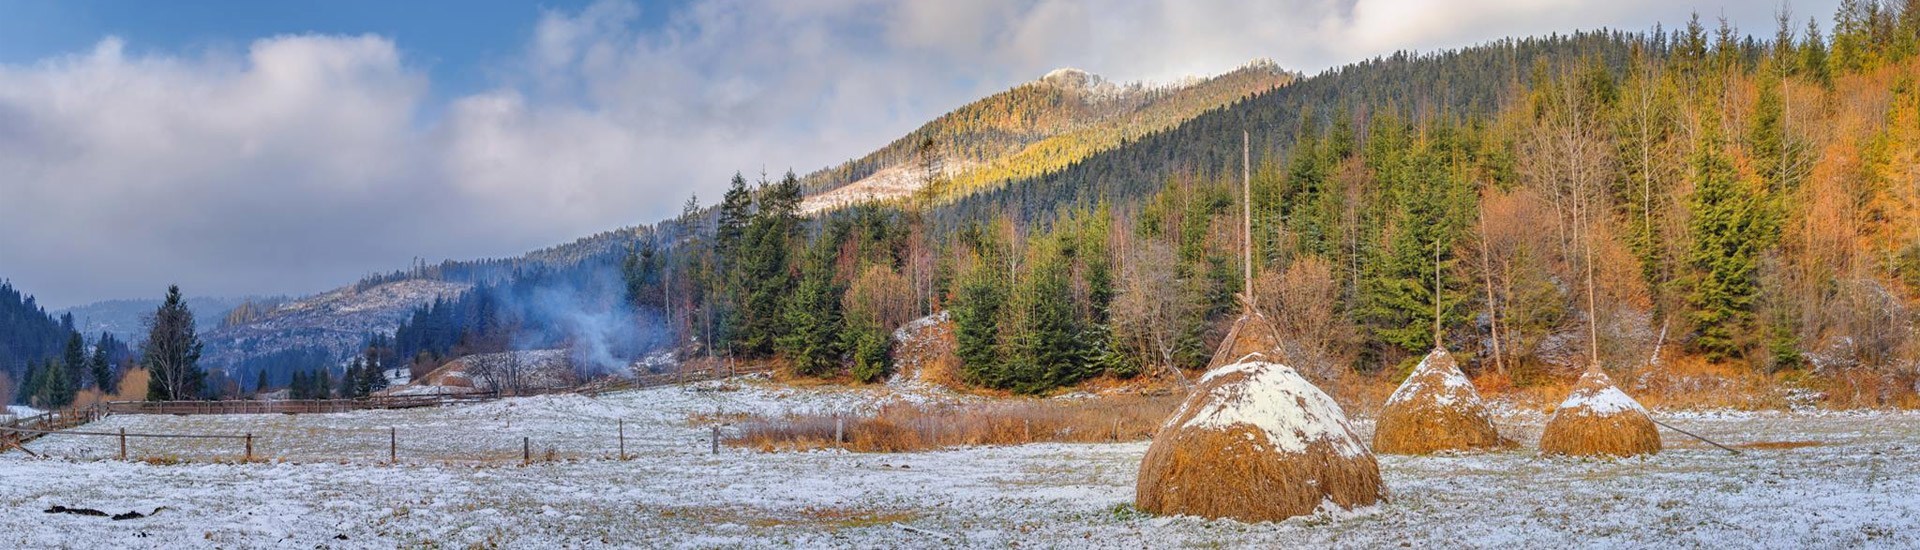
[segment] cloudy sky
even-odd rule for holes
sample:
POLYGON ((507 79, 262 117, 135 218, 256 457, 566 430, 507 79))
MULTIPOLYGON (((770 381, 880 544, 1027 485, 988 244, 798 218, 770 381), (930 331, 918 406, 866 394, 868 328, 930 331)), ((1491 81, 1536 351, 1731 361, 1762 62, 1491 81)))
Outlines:
MULTIPOLYGON (((1637 30, 1685 22, 1689 12, 1729 19, 1748 33, 1771 35, 1774 2, 1689 2, 1670 0, 1287 0, 1268 2, 1169 0, 1023 0, 892 2, 856 0, 505 3, 438 1, 236 2, 232 3, 0 0, 0 235, 0 275, 54 308, 110 298, 157 297, 169 282, 202 295, 305 293, 343 285, 366 273, 402 268, 417 256, 432 261, 508 255, 670 215, 695 192, 710 203, 733 172, 805 172, 862 154, 958 105, 1069 65, 1117 79, 1160 81, 1221 72, 1261 56, 1305 73, 1396 50, 1455 47, 1500 37, 1607 27, 1637 30)), ((1795 2, 1796 18, 1827 18, 1837 0, 1795 2)))

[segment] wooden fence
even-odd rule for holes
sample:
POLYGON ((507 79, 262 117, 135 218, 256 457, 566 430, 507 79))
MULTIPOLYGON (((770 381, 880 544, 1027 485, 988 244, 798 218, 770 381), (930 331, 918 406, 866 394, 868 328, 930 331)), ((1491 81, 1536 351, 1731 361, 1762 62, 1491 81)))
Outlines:
POLYGON ((385 396, 351 399, 305 400, 240 400, 218 401, 117 401, 104 404, 105 411, 110 414, 152 414, 175 415, 232 414, 291 414, 334 413, 367 410, 402 409, 440 406, 497 399, 497 393, 480 393, 398 396, 385 396))
POLYGON ((0 453, 15 448, 25 449, 21 445, 48 433, 78 426, 103 418, 110 413, 98 406, 89 406, 47 411, 35 416, 14 419, 0 427, 9 428, 0 432, 0 453))
MULTIPOLYGON (((382 396, 352 399, 296 400, 154 401, 118 401, 49 412, 0 425, 0 452, 16 449, 26 450, 22 444, 55 432, 82 435, 112 436, 120 438, 121 455, 125 459, 126 438, 188 438, 245 440, 247 460, 252 460, 253 437, 249 435, 217 435, 86 433, 63 431, 115 414, 193 415, 224 414, 308 414, 432 407, 497 400, 503 397, 574 393, 592 396, 608 393, 722 379, 740 375, 766 373, 774 369, 769 365, 756 365, 745 369, 726 363, 718 368, 680 371, 603 380, 577 386, 523 391, 506 394, 492 392, 422 395, 382 396)), ((618 428, 620 455, 625 456, 624 422, 618 428)), ((714 452, 718 450, 718 433, 713 436, 714 452)))

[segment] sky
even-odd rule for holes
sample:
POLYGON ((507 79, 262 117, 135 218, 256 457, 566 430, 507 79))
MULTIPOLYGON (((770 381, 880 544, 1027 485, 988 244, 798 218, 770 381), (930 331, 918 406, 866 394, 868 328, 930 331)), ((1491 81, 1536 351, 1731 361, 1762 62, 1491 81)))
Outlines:
MULTIPOLYGON (((1308 73, 1393 51, 1461 47, 1493 39, 1606 27, 1633 30, 1682 25, 1693 11, 1709 21, 1724 16, 1745 33, 1771 37, 1777 4, 1765 1, 1595 0, 1276 0, 1008 0, 897 2, 874 0, 489 1, 169 2, 0 0, 0 278, 56 308, 115 298, 159 297, 172 282, 191 295, 307 294, 424 261, 510 256, 606 230, 656 221, 677 212, 691 195, 710 205, 734 172, 807 172, 861 156, 948 110, 1063 67, 1078 67, 1114 80, 1161 82, 1220 73, 1260 57, 1308 73)), ((1798 1, 1794 18, 1828 20, 1838 0, 1798 1)))

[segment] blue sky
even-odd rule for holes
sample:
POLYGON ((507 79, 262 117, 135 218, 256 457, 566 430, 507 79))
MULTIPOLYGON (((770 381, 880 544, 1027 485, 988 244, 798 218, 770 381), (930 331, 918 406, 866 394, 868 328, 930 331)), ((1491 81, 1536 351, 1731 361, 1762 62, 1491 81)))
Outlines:
MULTIPOLYGON (((413 261, 508 256, 622 226, 649 223, 675 213, 689 195, 716 198, 733 172, 807 172, 860 156, 956 106, 1069 66, 1119 81, 1164 81, 1223 72, 1259 57, 1308 73, 1397 50, 1459 47, 1493 39, 1606 27, 1636 30, 1681 24, 1695 10, 1710 21, 1723 14, 1744 32, 1771 35, 1774 2, 1639 0, 980 0, 976 1, 814 0, 549 1, 538 3, 361 0, 208 2, 0 0, 0 276, 54 308, 116 298, 157 296, 169 282, 203 295, 301 294, 324 290, 413 261)), ((1796 19, 1828 17, 1838 0, 1796 2, 1796 19)))
MULTIPOLYGON (((406 58, 432 75, 436 94, 448 95, 469 92, 486 85, 489 66, 516 54, 529 37, 542 11, 580 11, 590 0, 550 0, 534 3, 491 0, 451 0, 201 1, 0 0, 0 63, 29 63, 47 57, 88 49, 103 36, 114 35, 127 40, 129 53, 184 52, 207 49, 237 49, 261 37, 292 34, 375 34, 393 38, 406 58)), ((681 2, 646 2, 637 26, 657 26, 665 13, 681 2)))

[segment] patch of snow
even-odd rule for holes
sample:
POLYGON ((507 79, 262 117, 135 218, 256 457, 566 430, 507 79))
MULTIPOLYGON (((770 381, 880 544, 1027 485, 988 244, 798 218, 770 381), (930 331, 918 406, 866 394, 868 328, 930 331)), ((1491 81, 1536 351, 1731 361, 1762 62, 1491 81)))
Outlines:
MULTIPOLYGON (((1636 410, 1644 414, 1648 411, 1643 406, 1609 382, 1598 388, 1584 388, 1573 391, 1559 406, 1559 410, 1586 410, 1590 414, 1604 416, 1630 410, 1636 410)), ((1582 377, 1593 375, 1590 373, 1582 377)))
POLYGON ((1436 362, 1446 351, 1437 349, 1424 357, 1408 378, 1389 398, 1387 402, 1389 406, 1411 399, 1427 391, 1427 378, 1423 375, 1431 371, 1439 371, 1441 387, 1433 390, 1434 403, 1439 406, 1450 407, 1457 403, 1463 407, 1474 408, 1481 407, 1478 394, 1472 383, 1457 367, 1449 366, 1443 369, 1436 362))
MULTIPOLYGON (((1314 442, 1326 442, 1343 456, 1360 456, 1369 453, 1360 443, 1338 404, 1291 368, 1281 364, 1267 361, 1260 354, 1251 354, 1236 362, 1208 372, 1195 386, 1206 386, 1209 381, 1227 375, 1242 374, 1247 377, 1240 382, 1214 387, 1212 396, 1199 402, 1203 408, 1181 427, 1223 429, 1237 425, 1248 425, 1262 430, 1271 444, 1284 452, 1294 453, 1303 452, 1314 442)), ((1173 416, 1177 419, 1185 415, 1189 400, 1173 416)))

